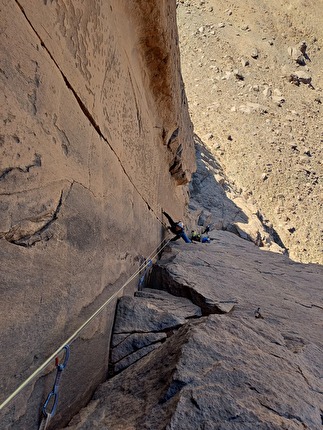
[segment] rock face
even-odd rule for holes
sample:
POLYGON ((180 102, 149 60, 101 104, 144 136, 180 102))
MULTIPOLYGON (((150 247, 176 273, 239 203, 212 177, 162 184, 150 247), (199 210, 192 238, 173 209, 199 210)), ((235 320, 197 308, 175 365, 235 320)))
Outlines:
MULTIPOLYGON (((172 209, 173 216, 183 216, 187 193, 186 188, 179 186, 188 182, 195 165, 192 132, 180 70, 175 13, 175 0, 158 2, 111 0, 100 2, 44 1, 35 6, 30 1, 18 0, 9 4, 1 0, 1 88, 0 183, 1 339, 1 402, 40 365, 110 296, 137 270, 141 256, 147 256, 162 239, 161 208, 172 209)), ((114 312, 114 301, 72 345, 69 366, 62 380, 59 410, 52 425, 65 421, 90 397, 94 387, 105 378, 110 331, 114 312)), ((54 377, 52 373, 34 381, 2 413, 1 428, 32 428, 38 425, 40 407, 52 386, 54 377)))
MULTIPOLYGON (((211 244, 181 245, 176 244, 166 250, 153 271, 150 287, 157 288, 154 299, 151 290, 144 290, 144 307, 149 308, 148 301, 150 296, 152 307, 156 306, 156 299, 164 290, 175 295, 179 302, 182 297, 195 303, 234 303, 234 307, 226 314, 212 314, 188 320, 140 360, 102 385, 96 392, 92 401, 74 418, 66 429, 77 430, 110 428, 115 429, 199 429, 294 430, 303 429, 320 430, 322 425, 323 385, 322 344, 322 266, 296 263, 279 254, 261 252, 256 246, 227 232, 213 232, 211 244)), ((134 329, 138 330, 137 322, 147 311, 140 312, 134 320, 134 329)), ((120 311, 118 327, 123 324, 120 311)), ((142 297, 125 300, 141 301, 142 297)))
POLYGON ((112 374, 118 373, 159 346, 173 331, 186 323, 189 318, 196 318, 202 315, 200 308, 187 299, 176 297, 164 291, 144 289, 144 291, 137 292, 134 298, 126 296, 120 299, 117 309, 112 339, 110 362, 111 365, 110 370, 112 374))

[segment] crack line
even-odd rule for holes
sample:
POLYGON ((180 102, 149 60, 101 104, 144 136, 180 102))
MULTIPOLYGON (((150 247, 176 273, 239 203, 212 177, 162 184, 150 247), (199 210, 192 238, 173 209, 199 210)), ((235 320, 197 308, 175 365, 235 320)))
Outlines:
POLYGON ((117 154, 108 140, 104 135, 99 126, 96 122, 94 118, 76 91, 72 86, 49 50, 27 16, 25 10, 21 5, 18 0, 14 0, 19 8, 27 21, 39 40, 41 45, 46 51, 53 62, 59 71, 67 87, 71 91, 75 98, 78 104, 82 111, 98 134, 104 141, 109 147, 117 159, 124 173, 138 194, 147 206, 149 211, 151 211, 159 222, 163 224, 162 220, 156 214, 149 203, 143 196, 133 182, 130 176, 124 167, 119 156, 117 154))
POLYGON ((42 240, 41 235, 43 232, 47 230, 54 221, 58 218, 58 214, 60 211, 62 205, 63 197, 63 191, 61 191, 60 197, 57 206, 50 219, 40 228, 31 234, 28 234, 17 239, 10 239, 5 236, 4 237, 7 241, 16 245, 24 247, 29 248, 36 245, 36 243, 42 240), (29 243, 30 238, 31 239, 34 238, 33 242, 29 243))
POLYGON ((90 188, 86 186, 82 183, 76 180, 69 180, 70 185, 71 183, 71 189, 74 184, 77 184, 91 193, 94 197, 99 199, 100 197, 95 194, 90 188))
POLYGON ((32 192, 42 190, 42 191, 46 190, 46 188, 51 186, 54 185, 67 182, 70 184, 72 181, 69 179, 59 179, 59 180, 51 182, 50 182, 44 186, 36 187, 19 191, 11 192, 6 192, 0 193, 0 196, 10 196, 22 194, 24 195, 29 192, 32 192))

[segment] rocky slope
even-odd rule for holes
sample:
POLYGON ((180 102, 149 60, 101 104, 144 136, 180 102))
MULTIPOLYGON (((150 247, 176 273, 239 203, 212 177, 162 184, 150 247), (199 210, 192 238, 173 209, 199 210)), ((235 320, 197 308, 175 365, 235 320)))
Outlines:
POLYGON ((317 0, 288 2, 248 0, 229 2, 221 0, 179 0, 177 10, 183 75, 195 131, 225 170, 227 176, 234 182, 243 199, 257 207, 263 221, 275 230, 292 258, 299 261, 323 263, 323 229, 322 224, 323 202, 323 132, 322 125, 323 51, 322 47, 323 31, 322 3, 317 0))
POLYGON ((207 225, 212 229, 229 231, 243 238, 252 242, 264 250, 268 250, 285 254, 286 250, 276 230, 271 226, 265 224, 261 216, 257 207, 244 199, 235 185, 228 177, 223 168, 212 153, 195 134, 195 142, 197 166, 196 172, 192 175, 192 180, 190 184, 190 196, 189 209, 190 221, 187 228, 202 233, 207 225))
POLYGON ((322 266, 296 263, 278 253, 263 253, 258 247, 228 232, 215 231, 211 233, 212 244, 175 244, 167 249, 153 271, 149 288, 138 292, 135 297, 125 297, 120 300, 116 320, 111 359, 117 375, 99 387, 92 401, 71 422, 66 430, 77 430, 111 428, 115 430, 134 429, 174 430, 219 429, 242 430, 321 429, 323 417, 322 354, 322 300, 321 281, 323 274, 322 266))
MULTIPOLYGON (((180 70, 176 22, 175 1, 161 1, 157 2, 108 0, 104 2, 86 2, 69 0, 33 2, 22 0, 8 2, 1 0, 1 78, 0 189, 1 339, 0 377, 1 383, 0 403, 40 365, 109 297, 136 271, 143 256, 149 255, 162 239, 161 206, 177 216, 182 216, 187 198, 187 184, 195 167, 192 131, 180 70)), ((61 408, 55 419, 67 419, 89 399, 94 388, 106 375, 110 332, 114 314, 115 300, 105 313, 92 324, 73 345, 68 373, 60 398, 61 408)), ((40 407, 52 387, 54 376, 51 365, 41 378, 36 378, 1 414, 1 428, 37 428, 40 407)))

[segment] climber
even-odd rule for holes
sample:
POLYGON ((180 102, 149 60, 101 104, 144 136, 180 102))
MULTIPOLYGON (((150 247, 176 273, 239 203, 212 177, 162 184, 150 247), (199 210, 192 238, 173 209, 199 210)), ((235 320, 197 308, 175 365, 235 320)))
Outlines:
POLYGON ((210 243, 210 238, 206 235, 207 236, 203 236, 203 235, 208 233, 211 227, 207 226, 206 227, 202 233, 198 233, 197 231, 192 230, 191 233, 191 240, 193 241, 205 243, 210 243))
POLYGON ((181 238, 187 243, 191 243, 191 241, 186 234, 184 230, 184 226, 182 222, 181 221, 175 222, 173 220, 165 211, 161 211, 166 217, 170 223, 170 227, 167 228, 170 230, 174 235, 175 233, 175 237, 172 238, 171 241, 175 241, 181 238))

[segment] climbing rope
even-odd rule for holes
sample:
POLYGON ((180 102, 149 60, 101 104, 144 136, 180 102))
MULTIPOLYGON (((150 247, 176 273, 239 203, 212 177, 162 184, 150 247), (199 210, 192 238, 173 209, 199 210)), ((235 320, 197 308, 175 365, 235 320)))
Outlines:
POLYGON ((52 391, 48 396, 43 408, 43 413, 45 420, 42 420, 42 426, 41 430, 45 430, 56 409, 58 397, 57 392, 62 370, 65 368, 69 356, 71 344, 75 341, 83 330, 91 323, 94 318, 100 314, 109 303, 111 303, 128 284, 133 281, 138 274, 149 265, 150 265, 152 260, 165 248, 170 241, 169 239, 164 239, 144 261, 136 272, 107 300, 56 350, 51 356, 28 377, 4 402, 0 406, 0 411, 12 400, 55 359, 65 350, 65 357, 63 365, 64 366, 56 375, 54 386, 52 391), (48 402, 52 399, 53 403, 52 411, 48 412, 47 410, 48 402))
POLYGON ((39 430, 46 430, 49 424, 51 418, 52 418, 51 414, 48 413, 47 417, 45 418, 43 417, 39 427, 39 430))

